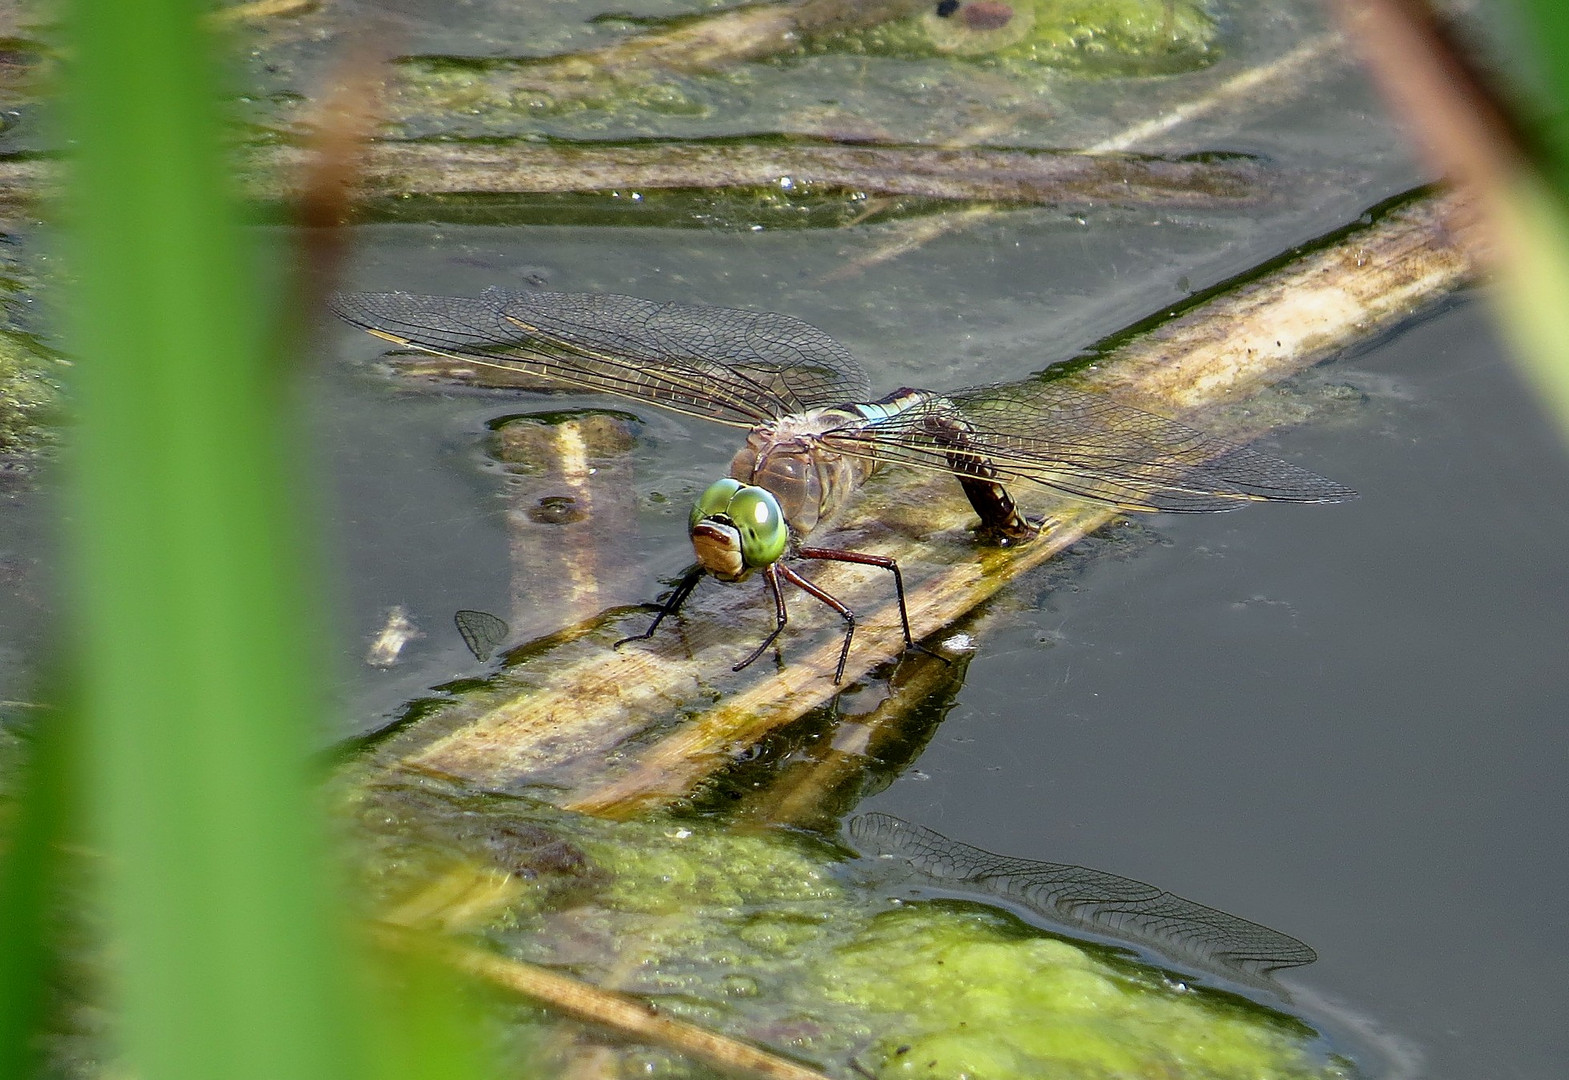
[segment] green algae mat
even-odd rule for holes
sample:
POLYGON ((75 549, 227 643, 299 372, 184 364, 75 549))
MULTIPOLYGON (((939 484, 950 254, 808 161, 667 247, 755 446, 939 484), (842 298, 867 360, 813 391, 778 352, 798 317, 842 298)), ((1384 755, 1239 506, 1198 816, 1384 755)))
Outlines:
MULTIPOLYGON (((833 1076, 984 1078, 1206 1077, 1212 1080, 1351 1076, 1352 1070, 1309 1025, 1238 983, 1200 979, 1113 944, 1075 940, 997 907, 916 887, 932 883, 900 860, 859 858, 838 840, 798 830, 662 814, 621 824, 573 814, 526 799, 482 793, 413 774, 358 789, 350 806, 370 877, 364 895, 374 911, 395 909, 454 871, 500 873, 511 884, 464 928, 489 950, 635 996, 665 1014, 750 1042, 833 1076)), ((604 1052, 604 1034, 498 998, 492 1008, 525 1067, 558 1076, 592 1046, 604 1052)), ((618 1046, 616 1075, 666 1077, 710 1075, 673 1052, 645 1046, 618 1046)))

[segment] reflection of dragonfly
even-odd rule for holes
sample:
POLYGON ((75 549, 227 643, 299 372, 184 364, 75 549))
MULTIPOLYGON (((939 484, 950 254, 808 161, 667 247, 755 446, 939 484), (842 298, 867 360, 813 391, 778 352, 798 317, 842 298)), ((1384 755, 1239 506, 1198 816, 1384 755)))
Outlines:
POLYGON ((1062 924, 1155 950, 1173 959, 1243 981, 1266 984, 1270 971, 1313 963, 1318 955, 1307 945, 1278 931, 1188 900, 1145 883, 1085 867, 1004 857, 949 839, 933 831, 883 813, 867 813, 851 820, 847 832, 862 855, 902 858, 934 885, 984 892, 1062 924))
POLYGON ((484 663, 505 643, 510 633, 510 628, 506 621, 488 612, 469 609, 460 609, 454 613, 454 624, 466 646, 477 661, 484 663))
POLYGON ((894 573, 906 646, 912 645, 899 568, 886 556, 803 546, 800 541, 882 463, 900 463, 955 474, 991 539, 1006 543, 1032 538, 1040 526, 1021 515, 1002 483, 1029 481, 1073 496, 1131 510, 1218 511, 1252 501, 1333 502, 1355 496, 1350 489, 1276 459, 1094 394, 1046 381, 936 393, 905 388, 871 402, 869 378, 843 346, 817 328, 785 315, 670 303, 606 294, 491 291, 475 299, 392 293, 339 294, 330 303, 339 316, 390 342, 536 377, 556 386, 612 394, 751 431, 725 479, 707 488, 691 512, 689 530, 698 561, 685 575, 644 636, 680 607, 705 572, 723 581, 739 581, 761 570, 775 603, 775 629, 736 669, 753 662, 781 633, 788 618, 778 579, 800 587, 840 614, 847 625, 835 680, 842 676, 855 626, 853 612, 781 561, 784 555, 878 565, 894 573))

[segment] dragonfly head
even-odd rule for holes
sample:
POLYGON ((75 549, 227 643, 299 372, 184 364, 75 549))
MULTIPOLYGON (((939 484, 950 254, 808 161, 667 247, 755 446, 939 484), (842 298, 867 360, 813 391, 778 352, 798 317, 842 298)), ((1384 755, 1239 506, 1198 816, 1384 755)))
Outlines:
POLYGON ((689 532, 698 561, 714 576, 726 581, 740 581, 753 570, 772 564, 784 554, 789 542, 789 530, 777 501, 772 494, 762 488, 745 485, 731 477, 713 483, 695 503, 689 518, 689 532))

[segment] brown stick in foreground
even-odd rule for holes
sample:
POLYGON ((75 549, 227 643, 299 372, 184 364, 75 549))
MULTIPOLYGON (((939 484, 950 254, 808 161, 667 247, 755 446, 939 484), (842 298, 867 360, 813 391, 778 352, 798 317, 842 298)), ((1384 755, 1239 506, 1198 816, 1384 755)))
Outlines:
POLYGON ((660 1013, 653 1004, 623 994, 612 992, 549 970, 449 940, 416 935, 399 926, 383 924, 376 929, 379 941, 395 949, 427 949, 456 969, 528 997, 564 1015, 601 1026, 633 1040, 664 1046, 720 1070, 773 1080, 828 1080, 823 1074, 752 1045, 660 1013))

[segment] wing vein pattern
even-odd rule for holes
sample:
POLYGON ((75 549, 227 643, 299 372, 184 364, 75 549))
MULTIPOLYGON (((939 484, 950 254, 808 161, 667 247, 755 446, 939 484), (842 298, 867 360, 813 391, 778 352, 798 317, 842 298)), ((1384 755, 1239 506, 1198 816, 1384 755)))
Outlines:
MULTIPOLYGON (((425 296, 396 292, 336 294, 329 305, 340 317, 387 340, 480 365, 519 371, 564 388, 606 393, 732 426, 752 429, 789 415, 868 401, 871 383, 862 368, 841 344, 809 323, 781 314, 646 300, 618 294, 489 291, 475 298, 425 296)), ((854 418, 819 434, 820 445, 831 452, 1008 483, 1027 482, 1124 509, 1205 512, 1231 509, 1251 501, 1335 502, 1354 497, 1355 491, 1306 470, 1180 423, 1059 382, 1039 379, 1018 384, 971 387, 943 394, 903 391, 915 403, 873 416, 848 409, 854 418)))
POLYGON ((1002 386, 978 386, 930 396, 917 405, 889 417, 827 433, 823 443, 838 452, 928 469, 977 475, 1003 483, 1031 482, 1076 497, 1138 511, 1209 512, 1229 510, 1253 501, 1336 502, 1356 496, 1351 489, 1309 471, 1175 421, 1119 403, 1106 396, 1051 381, 1037 380, 1002 386), (962 431, 963 453, 955 458, 955 430, 962 431))
POLYGON ((1257 979, 1274 970, 1313 963, 1318 957, 1308 945, 1273 929, 1185 899, 1145 883, 1085 867, 1005 857, 949 839, 929 829, 886 814, 872 812, 853 818, 848 833, 862 854, 903 857, 919 873, 935 883, 974 889, 1013 902, 1050 920, 1150 948, 1177 960, 1230 976, 1257 979))
POLYGON ((819 329, 787 315, 651 301, 622 295, 491 291, 476 298, 438 297, 399 293, 334 294, 328 305, 348 322, 407 346, 484 365, 520 371, 567 388, 601 392, 661 406, 687 415, 748 428, 789 414, 863 398, 871 391, 868 377, 844 347, 819 329))

